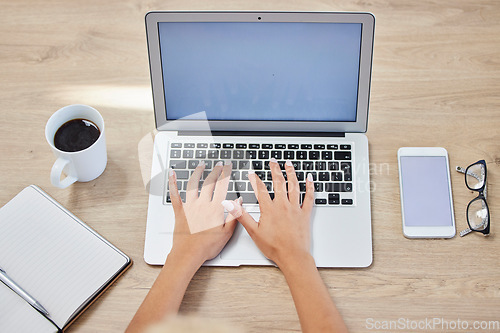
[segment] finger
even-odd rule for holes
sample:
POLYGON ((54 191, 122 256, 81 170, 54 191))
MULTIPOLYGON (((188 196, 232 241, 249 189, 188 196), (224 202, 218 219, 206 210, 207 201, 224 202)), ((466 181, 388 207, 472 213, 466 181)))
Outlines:
POLYGON ((232 201, 227 200, 223 200, 221 203, 222 205, 229 214, 228 217, 229 218, 235 219, 241 217, 242 213, 242 207, 241 205, 243 200, 240 196, 239 198, 232 201))
POLYGON ((243 226, 251 237, 257 232, 259 225, 259 223, 255 221, 251 215, 243 208, 242 211, 242 215, 237 219, 243 226))
POLYGON ((200 162, 189 179, 187 185, 186 202, 193 201, 197 199, 198 197, 198 192, 200 179, 205 167, 205 165, 204 161, 200 161, 200 162))
POLYGON ((300 203, 300 193, 299 184, 292 162, 288 159, 285 164, 285 168, 287 176, 288 184, 288 197, 291 203, 295 205, 299 205, 300 203))
POLYGON ((255 195, 261 208, 265 207, 271 204, 273 202, 272 201, 269 195, 267 188, 260 178, 255 174, 255 171, 251 170, 249 170, 248 175, 248 177, 255 195))
POLYGON ((231 161, 227 160, 224 164, 222 171, 222 172, 219 176, 215 186, 215 189, 213 197, 213 201, 218 202, 220 202, 226 198, 232 167, 232 165, 231 161))
POLYGON ((210 201, 212 198, 216 183, 222 171, 222 167, 223 163, 222 161, 219 161, 204 181, 202 188, 200 192, 200 198, 208 198, 210 201))
POLYGON ((306 192, 302 206, 303 211, 307 212, 305 213, 309 213, 312 211, 314 200, 314 184, 312 174, 309 173, 307 176, 306 183, 306 192))
POLYGON ((286 183, 284 178, 280 167, 276 160, 277 159, 271 158, 269 165, 271 170, 272 176, 273 186, 274 188, 275 198, 283 200, 283 199, 287 199, 286 187, 286 183))
MULTIPOLYGON (((238 222, 234 217, 231 217, 231 219, 227 219, 223 226, 224 230, 232 235, 233 234, 235 229, 238 222)), ((230 215, 228 215, 228 218, 229 218, 230 215)))
POLYGON ((169 179, 169 190, 170 200, 173 207, 174 213, 176 216, 181 212, 183 212, 183 204, 180 196, 178 191, 176 174, 174 170, 170 168, 168 173, 169 179))

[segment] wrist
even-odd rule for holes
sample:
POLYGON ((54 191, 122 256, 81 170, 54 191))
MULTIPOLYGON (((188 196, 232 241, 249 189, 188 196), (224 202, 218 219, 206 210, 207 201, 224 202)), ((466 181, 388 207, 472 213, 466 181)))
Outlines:
POLYGON ((286 256, 282 256, 281 258, 276 261, 276 263, 283 273, 290 271, 303 269, 306 266, 312 266, 316 267, 316 265, 313 256, 307 251, 299 251, 295 252, 289 252, 286 256))
POLYGON ((187 269, 197 271, 206 260, 200 255, 195 255, 190 253, 186 251, 180 251, 172 250, 168 255, 164 266, 184 267, 187 269))

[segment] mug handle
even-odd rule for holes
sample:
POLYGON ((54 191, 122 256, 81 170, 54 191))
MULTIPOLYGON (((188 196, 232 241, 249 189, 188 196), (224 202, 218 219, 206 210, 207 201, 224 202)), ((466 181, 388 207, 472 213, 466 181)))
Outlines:
POLYGON ((65 159, 61 157, 58 157, 54 164, 52 168, 50 177, 51 179, 51 183, 55 186, 61 188, 65 188, 77 181, 77 177, 74 176, 75 172, 73 164, 71 164, 70 160, 65 159), (69 163, 70 169, 67 176, 62 180, 60 180, 63 170, 69 163))

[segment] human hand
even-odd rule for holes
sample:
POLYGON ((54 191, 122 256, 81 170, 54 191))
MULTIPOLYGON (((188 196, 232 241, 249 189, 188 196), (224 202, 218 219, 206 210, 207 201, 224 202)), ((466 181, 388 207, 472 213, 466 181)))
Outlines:
POLYGON ((311 174, 307 176, 306 191, 302 206, 300 204, 300 195, 299 184, 292 163, 288 160, 285 165, 288 182, 288 191, 280 166, 274 158, 269 163, 271 170, 275 197, 272 201, 266 187, 260 178, 253 172, 249 172, 248 176, 259 202, 261 215, 258 223, 237 203, 231 203, 233 209, 229 211, 245 228, 256 244, 266 257, 273 261, 280 267, 298 256, 309 255, 310 251, 310 217, 313 206, 314 194, 314 187, 311 174))
POLYGON ((189 260, 193 260, 200 265, 205 261, 211 259, 218 255, 232 235, 237 222, 230 214, 224 222, 224 210, 220 202, 226 197, 231 169, 231 162, 223 166, 221 162, 217 163, 212 171, 205 180, 199 194, 198 190, 199 182, 206 165, 201 161, 188 181, 186 197, 187 202, 183 203, 178 192, 176 175, 174 170, 169 170, 169 188, 171 201, 175 215, 175 224, 172 249, 169 256, 183 256, 189 260))

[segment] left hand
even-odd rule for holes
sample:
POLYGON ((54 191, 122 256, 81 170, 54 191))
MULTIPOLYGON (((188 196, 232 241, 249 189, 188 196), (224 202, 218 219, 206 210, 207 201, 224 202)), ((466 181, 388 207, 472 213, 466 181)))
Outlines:
POLYGON ((233 234, 237 221, 230 214, 224 222, 224 208, 221 203, 226 197, 231 171, 231 163, 223 166, 219 161, 205 180, 199 194, 198 189, 200 179, 205 167, 203 161, 194 171, 187 184, 186 202, 183 203, 178 192, 175 171, 169 170, 169 188, 171 201, 175 215, 175 224, 172 249, 169 256, 184 257, 189 261, 194 260, 198 265, 217 256, 224 247, 233 234))

